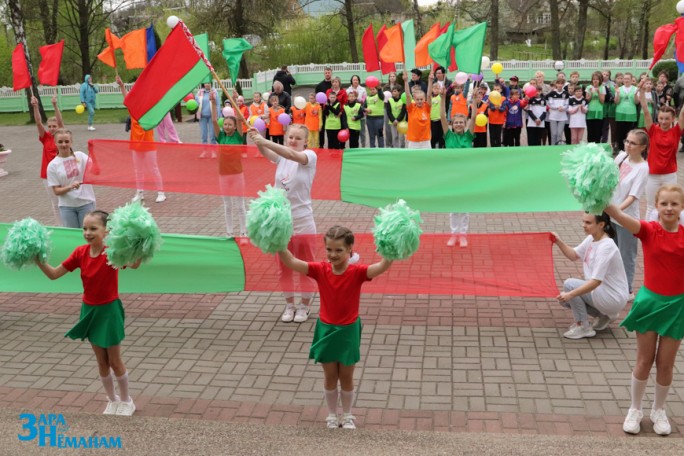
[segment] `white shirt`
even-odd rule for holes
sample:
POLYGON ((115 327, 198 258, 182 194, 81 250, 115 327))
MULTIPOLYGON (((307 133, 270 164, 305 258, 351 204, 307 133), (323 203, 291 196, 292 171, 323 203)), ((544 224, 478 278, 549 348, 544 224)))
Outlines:
POLYGON ((357 102, 362 103, 366 100, 367 94, 366 89, 360 85, 355 88, 352 86, 346 89, 347 94, 348 94, 353 91, 356 92, 357 96, 357 102))
POLYGON ((279 156, 275 162, 277 165, 275 176, 275 187, 280 188, 285 190, 291 205, 291 210, 296 233, 299 222, 313 220, 313 211, 311 197, 311 189, 316 170, 317 156, 315 152, 307 149, 303 151, 308 156, 308 161, 307 165, 303 165, 291 160, 286 159, 279 156))
POLYGON ((601 281, 600 285, 590 293, 595 307, 602 313, 612 318, 616 318, 621 310, 625 307, 628 297, 628 285, 624 266, 617 246, 611 238, 607 237, 595 242, 592 236, 587 236, 583 242, 574 249, 577 254, 582 261, 585 280, 595 279, 601 281))
POLYGON ((627 153, 623 151, 618 154, 614 160, 619 167, 620 176, 619 181, 612 198, 611 203, 618 206, 629 196, 633 196, 637 199, 625 209, 624 212, 637 220, 641 219, 640 214, 639 201, 643 195, 645 188, 649 172, 648 162, 645 160, 640 163, 632 163, 627 157, 627 153))
MULTIPOLYGON (((64 187, 70 185, 74 182, 83 182, 85 171, 89 161, 88 155, 76 150, 73 156, 63 158, 58 155, 48 164, 47 171, 47 182, 49 187, 64 187)), ((58 205, 64 207, 79 207, 95 201, 95 196, 93 188, 90 184, 81 184, 79 188, 70 190, 62 195, 58 195, 58 205)))

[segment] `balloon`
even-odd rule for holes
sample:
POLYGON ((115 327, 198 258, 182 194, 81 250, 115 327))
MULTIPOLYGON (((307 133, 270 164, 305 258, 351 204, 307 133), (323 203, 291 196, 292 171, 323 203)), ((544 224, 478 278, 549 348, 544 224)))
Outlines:
POLYGON ((676 9, 679 14, 684 14, 684 0, 680 0, 676 5, 676 9))
POLYGON ((316 95, 316 100, 318 103, 323 104, 327 102, 327 97, 325 93, 323 92, 318 92, 316 95))
POLYGON ((471 74, 470 76, 473 81, 478 82, 483 80, 483 74, 481 73, 479 74, 471 74))
POLYGON ((298 109, 304 109, 306 106, 306 101, 303 97, 299 96, 295 97, 293 102, 294 106, 298 109))
POLYGON ((85 110, 84 106, 81 104, 80 104, 75 107, 75 112, 78 114, 82 114, 85 110))
POLYGON ((187 103, 189 101, 193 99, 194 99, 194 95, 191 93, 187 95, 183 99, 183 101, 187 103))
POLYGON ((180 22, 180 19, 176 16, 172 15, 167 18, 167 26, 172 29, 180 22))
POLYGON ((350 135, 350 133, 348 129, 344 129, 339 131, 337 137, 340 142, 344 143, 349 139, 350 135))
POLYGON ((384 94, 384 102, 388 103, 392 96, 390 91, 385 91, 384 94))
POLYGON ((488 122, 488 119, 486 115, 481 113, 477 115, 476 118, 475 122, 477 126, 482 127, 486 126, 488 122))
POLYGON ((401 100, 405 105, 406 101, 406 93, 404 92, 402 92, 401 96, 400 98, 401 100))
POLYGON ((228 117, 235 116, 235 112, 233 108, 228 106, 227 106, 222 109, 223 118, 224 117, 228 117))
POLYGON ((468 77, 467 73, 463 72, 458 72, 455 76, 454 80, 457 84, 461 85, 466 83, 468 79, 468 77))
POLYGON ((377 87, 379 84, 379 80, 374 76, 368 76, 366 80, 366 86, 370 88, 377 87))
POLYGON ((291 123, 291 119, 289 115, 285 113, 281 113, 278 117, 277 119, 280 124, 284 126, 286 126, 290 124, 291 123))
POLYGON ((483 56, 481 62, 481 67, 484 69, 490 68, 489 67, 491 63, 489 57, 485 56, 483 56))
POLYGON ((490 92, 489 97, 489 101, 495 106, 500 106, 502 102, 502 97, 499 91, 494 90, 490 92))
POLYGON ((492 72, 496 75, 500 74, 503 70, 503 66, 501 63, 497 62, 493 64, 492 64, 491 68, 492 72))
POLYGON ((219 118, 217 122, 220 128, 223 128, 224 120, 224 118, 219 118))
POLYGON ((196 111, 198 108, 198 104, 196 100, 192 99, 186 103, 186 107, 188 110, 189 111, 196 111))
POLYGON ((406 121, 401 121, 396 126, 398 133, 402 134, 406 134, 408 130, 408 122, 406 121))
POLYGON ((524 90, 526 96, 530 98, 534 98, 537 94, 537 88, 532 85, 528 85, 524 90))
POLYGON ((264 120, 259 117, 257 117, 254 122, 254 124, 253 126, 261 133, 263 133, 266 129, 266 125, 264 121, 264 120))
POLYGON ((250 117, 248 121, 250 126, 254 126, 255 122, 255 120, 259 117, 255 115, 254 115, 250 117))

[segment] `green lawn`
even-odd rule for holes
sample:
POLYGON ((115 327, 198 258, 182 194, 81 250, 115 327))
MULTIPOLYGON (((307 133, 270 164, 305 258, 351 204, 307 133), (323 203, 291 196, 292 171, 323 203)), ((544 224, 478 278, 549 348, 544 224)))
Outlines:
MULTIPOLYGON (((96 123, 124 123, 128 115, 127 109, 108 109, 96 110, 95 115, 95 119, 96 123)), ((30 122, 30 116, 28 112, 26 113, 0 113, 0 126, 17 126, 28 125, 30 122)), ((78 114, 73 110, 69 110, 62 113, 65 125, 87 124, 88 113, 78 114)), ((49 111, 46 115, 51 116, 53 112, 49 111)))

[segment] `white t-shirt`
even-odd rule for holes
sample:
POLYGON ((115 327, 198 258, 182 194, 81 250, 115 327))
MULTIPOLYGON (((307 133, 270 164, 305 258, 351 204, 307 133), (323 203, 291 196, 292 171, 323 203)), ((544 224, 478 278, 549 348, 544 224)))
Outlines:
POLYGON ((644 193, 649 172, 648 162, 645 160, 640 163, 632 163, 627 157, 627 153, 623 151, 618 154, 614 160, 619 167, 620 176, 619 181, 612 198, 611 203, 618 206, 629 196, 633 196, 637 199, 624 210, 625 213, 636 219, 640 220, 639 201, 644 193))
POLYGON ((284 189, 290 202, 293 221, 295 228, 304 221, 308 222, 313 220, 313 211, 311 197, 311 189, 316 170, 317 156, 315 152, 307 149, 303 152, 308 156, 308 161, 307 165, 302 165, 294 161, 285 159, 279 156, 275 162, 277 165, 275 176, 275 187, 284 189))
POLYGON ((590 293, 594 303, 594 307, 604 314, 612 318, 617 317, 619 313, 626 305, 629 293, 626 275, 622 260, 617 246, 611 238, 607 237, 598 241, 594 241, 592 236, 587 236, 583 242, 574 249, 578 256, 582 260, 585 280, 595 279, 601 281, 600 285, 590 293))
POLYGON ((367 96, 367 93, 365 88, 360 85, 355 88, 352 86, 346 89, 347 94, 348 94, 353 91, 355 91, 357 95, 357 102, 362 103, 366 100, 367 96))
MULTIPOLYGON (((47 171, 47 180, 48 186, 53 187, 57 186, 62 187, 68 186, 74 182, 83 182, 85 170, 89 162, 88 156, 82 152, 76 151, 73 156, 65 158, 57 156, 48 164, 47 171)), ((62 195, 58 195, 58 205, 64 207, 80 207, 95 201, 95 196, 93 188, 90 184, 81 184, 79 188, 68 191, 62 195)))

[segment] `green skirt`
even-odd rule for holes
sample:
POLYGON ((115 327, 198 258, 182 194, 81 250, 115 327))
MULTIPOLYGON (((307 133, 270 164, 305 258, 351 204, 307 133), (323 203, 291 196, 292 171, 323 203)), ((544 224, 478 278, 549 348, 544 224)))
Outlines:
POLYGON ((110 303, 102 305, 89 305, 82 303, 80 318, 79 322, 70 330, 65 335, 65 337, 84 340, 87 338, 93 345, 104 348, 108 348, 114 346, 119 345, 125 337, 124 331, 125 313, 120 299, 116 299, 110 303))
POLYGON ((631 331, 636 331, 643 334, 649 331, 653 331, 657 333, 661 336, 666 336, 678 340, 684 339, 684 294, 673 296, 668 296, 660 295, 649 290, 643 286, 639 291, 633 303, 631 310, 620 325, 631 331))
POLYGON ((340 326, 327 324, 318 319, 315 326, 314 337, 309 354, 309 359, 313 359, 317 363, 321 363, 338 362, 346 366, 355 365, 360 359, 360 347, 362 324, 359 317, 355 322, 349 325, 340 326))

